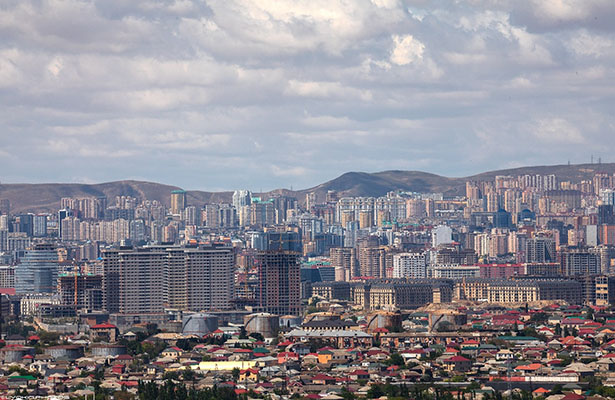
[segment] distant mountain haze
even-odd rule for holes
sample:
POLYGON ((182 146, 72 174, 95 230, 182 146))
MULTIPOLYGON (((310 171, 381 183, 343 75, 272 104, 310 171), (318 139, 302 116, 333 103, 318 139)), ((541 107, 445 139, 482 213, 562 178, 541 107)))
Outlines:
MULTIPOLYGON (((555 174, 559 181, 569 181, 576 183, 590 179, 597 173, 615 174, 615 162, 614 163, 592 164, 543 166, 532 166, 486 172, 467 177, 451 178, 418 171, 386 171, 373 173, 357 172, 348 172, 332 180, 308 189, 292 191, 284 188, 254 195, 266 198, 277 194, 295 196, 302 204, 305 200, 305 193, 316 192, 319 200, 324 200, 327 191, 334 190, 341 196, 382 196, 391 191, 398 190, 423 193, 443 193, 449 196, 465 194, 465 181, 492 181, 497 175, 544 175, 555 174)), ((11 213, 28 212, 54 212, 59 209, 61 197, 77 198, 106 196, 112 205, 114 197, 124 195, 142 199, 157 200, 169 207, 171 191, 180 187, 156 183, 128 180, 95 184, 57 183, 41 184, 0 184, 0 199, 9 199, 11 206, 11 213)), ((231 202, 232 191, 214 192, 187 190, 187 204, 199 207, 207 203, 231 202)))

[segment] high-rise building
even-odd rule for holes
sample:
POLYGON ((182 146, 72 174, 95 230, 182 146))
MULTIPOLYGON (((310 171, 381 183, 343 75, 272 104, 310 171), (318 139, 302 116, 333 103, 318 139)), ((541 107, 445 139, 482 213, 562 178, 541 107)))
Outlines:
POLYGON ((57 287, 58 265, 58 253, 52 244, 37 244, 31 249, 26 251, 25 255, 17 266, 15 272, 15 283, 16 293, 21 294, 54 293, 57 287))
POLYGON ((611 246, 604 245, 600 245, 589 249, 589 252, 598 255, 600 262, 600 273, 605 274, 612 274, 613 270, 612 264, 615 259, 615 247, 611 246))
POLYGON ((308 212, 316 205, 317 201, 317 196, 316 192, 310 192, 306 194, 306 209, 308 212))
POLYGON ((0 267, 0 288, 15 288, 15 267, 13 266, 4 265, 0 267))
POLYGON ((43 214, 37 214, 39 215, 34 215, 33 220, 33 236, 36 237, 43 237, 47 236, 47 215, 43 214))
POLYGON ((331 266, 334 268, 336 281, 349 281, 359 274, 358 265, 355 247, 336 247, 330 249, 330 258, 331 266))
POLYGON ((261 311, 267 312, 280 315, 300 315, 301 311, 300 275, 299 254, 295 252, 281 251, 260 251, 255 254, 254 263, 258 271, 259 284, 256 297, 257 302, 261 311))
POLYGON ((401 253, 393 255, 393 278, 412 278, 414 279, 427 277, 427 262, 425 253, 401 253))
POLYGON ((32 237, 34 230, 34 214, 20 214, 15 217, 15 222, 14 227, 17 228, 12 231, 17 232, 21 232, 26 233, 28 237, 32 237))
POLYGON ((146 235, 145 225, 144 221, 140 219, 136 219, 129 222, 129 237, 134 243, 138 243, 144 241, 145 241, 146 235))
POLYGON ((204 209, 205 221, 205 226, 209 228, 217 228, 220 226, 219 219, 219 204, 206 204, 204 209))
POLYGON ((8 215, 4 214, 5 215, 0 214, 0 230, 4 229, 8 230, 9 228, 9 224, 10 220, 8 215))
POLYGON ((168 307, 194 311, 216 311, 230 309, 234 291, 234 279, 235 253, 233 248, 229 246, 208 246, 195 248, 170 248, 166 250, 168 256, 164 284, 166 296, 166 302, 168 307))
POLYGON ((236 226, 238 221, 236 209, 230 204, 221 204, 219 208, 218 217, 218 222, 220 227, 232 227, 236 226))
POLYGON ((449 226, 443 225, 439 225, 432 230, 432 246, 437 247, 443 244, 449 244, 453 242, 452 237, 452 230, 449 226))
POLYGON ((380 246, 376 247, 370 247, 359 247, 359 263, 360 275, 363 277, 371 277, 382 278, 386 277, 386 249, 380 246))
POLYGON ((342 227, 346 227, 347 226, 349 222, 351 222, 355 220, 355 212, 352 210, 344 210, 341 215, 340 218, 340 222, 342 227))
POLYGON ((561 260, 562 268, 562 273, 567 276, 584 275, 595 275, 600 273, 600 258, 597 254, 593 254, 587 251, 580 249, 572 249, 562 252, 561 260))
POLYGON ((273 201, 274 207, 276 211, 276 223, 281 224, 286 221, 289 210, 297 210, 297 199, 293 197, 287 196, 277 196, 272 199, 273 201))
POLYGON ((73 214, 72 210, 68 209, 62 209, 58 211, 58 229, 59 229, 58 233, 58 237, 61 238, 63 233, 62 230, 62 222, 65 218, 73 216, 73 214))
POLYGON ((183 190, 173 190, 171 193, 171 214, 175 215, 179 215, 183 212, 186 207, 186 192, 183 190))
POLYGON ((554 239, 546 237, 534 237, 526 240, 525 259, 524 261, 530 263, 542 263, 556 261, 556 247, 554 239))
POLYGON ((164 250, 157 248, 145 248, 139 249, 121 248, 103 251, 102 255, 103 261, 103 306, 109 313, 124 313, 128 314, 151 313, 162 313, 164 308, 163 288, 165 265, 167 254, 164 250))
POLYGON ((9 199, 0 199, 0 215, 4 214, 5 215, 11 214, 10 213, 10 203, 9 199))
POLYGON ((364 229, 372 227, 374 218, 372 210, 360 210, 359 213, 359 225, 360 229, 364 229))
POLYGON ((102 277, 99 275, 83 274, 63 274, 59 276, 58 285, 58 290, 60 297, 61 304, 73 306, 77 309, 85 309, 91 311, 97 311, 102 309, 102 277))
POLYGON ((600 197, 604 205, 609 205, 614 206, 615 204, 615 190, 611 189, 603 189, 601 190, 600 191, 600 197))
POLYGON ((9 246, 8 242, 9 234, 9 230, 7 229, 0 229, 0 252, 4 252, 8 250, 9 246))
POLYGON ((189 206, 185 208, 184 213, 184 220, 186 225, 197 225, 197 210, 195 206, 189 206))
POLYGON ((105 309, 110 312, 121 313, 161 313, 165 307, 194 311, 229 310, 233 296, 233 277, 235 261, 234 249, 229 246, 215 245, 202 247, 156 246, 141 248, 125 248, 103 251, 103 296, 105 309))
POLYGON ((263 201, 256 199, 248 206, 249 212, 249 224, 253 225, 266 226, 273 225, 275 222, 275 218, 276 214, 273 202, 271 201, 263 201))
POLYGON ((238 190, 233 193, 232 199, 232 203, 233 207, 237 210, 237 214, 243 207, 251 204, 252 194, 249 190, 238 190))
POLYGON ((259 251, 287 251, 301 253, 302 251, 302 239, 298 232, 290 231, 284 231, 280 232, 273 230, 268 230, 264 232, 253 232, 251 235, 250 247, 259 251))

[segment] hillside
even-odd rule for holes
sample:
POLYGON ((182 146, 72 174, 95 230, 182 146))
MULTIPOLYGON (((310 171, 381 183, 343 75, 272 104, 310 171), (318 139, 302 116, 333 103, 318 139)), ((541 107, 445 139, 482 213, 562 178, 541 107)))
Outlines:
POLYGON ((465 194, 465 181, 492 181, 498 175, 508 175, 512 176, 525 175, 544 175, 555 174, 562 181, 568 180, 574 183, 592 179, 593 175, 599 172, 611 174, 615 173, 615 163, 601 164, 561 165, 551 166, 533 166, 490 171, 467 177, 450 178, 428 173, 416 171, 387 171, 372 173, 351 172, 309 189, 297 192, 302 196, 310 192, 316 192, 320 198, 324 198, 328 190, 335 190, 346 196, 382 196, 392 190, 400 190, 424 193, 434 192, 438 193, 442 192, 449 196, 465 194))
MULTIPOLYGON (((540 175, 555 174, 561 180, 568 180, 574 182, 591 179, 595 173, 602 172, 611 174, 615 173, 615 163, 596 164, 537 166, 491 171, 467 177, 450 178, 418 171, 386 171, 373 173, 357 172, 348 172, 334 179, 311 188, 295 191, 280 189, 261 194, 265 198, 274 194, 283 194, 297 197, 302 204, 305 200, 305 193, 316 192, 319 199, 324 199, 328 190, 335 190, 342 196, 381 196, 390 191, 399 190, 425 193, 432 192, 441 192, 447 195, 462 195, 465 191, 465 182, 469 180, 478 181, 493 180, 496 175, 540 175)), ((118 181, 98 184, 0 184, 0 199, 9 199, 13 213, 28 211, 33 212, 52 212, 58 210, 61 197, 77 197, 106 196, 111 202, 118 194, 159 201, 168 206, 170 202, 170 192, 178 187, 150 182, 130 181, 118 181)), ((231 202, 232 192, 187 191, 187 193, 187 203, 201 207, 205 203, 218 202, 231 202)))

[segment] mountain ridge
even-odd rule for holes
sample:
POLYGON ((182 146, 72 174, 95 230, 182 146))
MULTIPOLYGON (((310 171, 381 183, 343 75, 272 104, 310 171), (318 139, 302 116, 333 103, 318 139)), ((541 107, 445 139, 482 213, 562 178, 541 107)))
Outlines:
MULTIPOLYGON (((323 200, 329 190, 335 190, 342 196, 382 196, 391 191, 398 190, 426 193, 430 192, 443 193, 449 196, 465 194, 465 181, 481 181, 492 180, 499 175, 541 175, 556 174, 561 181, 568 180, 575 183, 592 178, 595 173, 601 172, 611 174, 615 173, 615 162, 614 163, 592 164, 527 166, 489 171, 465 177, 447 177, 427 172, 417 171, 390 170, 371 173, 354 171, 347 172, 333 179, 310 188, 299 190, 277 189, 267 192, 254 194, 265 198, 274 194, 295 196, 303 204, 306 193, 315 192, 319 200, 323 200)), ((93 184, 73 183, 30 183, 0 184, 0 199, 8 199, 11 204, 11 212, 54 212, 59 208, 61 197, 90 197, 107 196, 110 204, 115 196, 122 195, 157 200, 168 206, 170 202, 170 192, 181 187, 151 182, 132 180, 123 180, 93 184)), ((196 206, 214 202, 231 202, 232 191, 213 192, 196 190, 187 190, 187 203, 196 206)))

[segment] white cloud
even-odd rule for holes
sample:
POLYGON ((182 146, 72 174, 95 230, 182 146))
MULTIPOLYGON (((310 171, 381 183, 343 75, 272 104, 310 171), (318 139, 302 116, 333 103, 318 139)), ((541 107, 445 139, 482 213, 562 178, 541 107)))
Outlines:
POLYGON ((115 180, 129 175, 191 187, 231 188, 256 184, 275 189, 281 178, 292 178, 294 187, 308 187, 347 171, 363 169, 416 168, 457 175, 518 163, 546 163, 557 158, 553 152, 577 154, 582 146, 607 161, 607 150, 615 146, 612 85, 615 74, 613 25, 615 5, 611 0, 550 0, 529 2, 482 0, 442 4, 424 1, 372 0, 133 0, 23 0, 7 2, 0 9, 0 117, 3 123, 0 165, 4 180, 70 180, 76 163, 82 167, 78 179, 115 180), (206 181, 196 183, 186 169, 211 171, 206 181), (19 154, 28 148, 29 163, 17 163, 6 155, 19 154))
POLYGON ((272 165, 271 170, 272 174, 279 177, 300 177, 308 174, 310 171, 306 168, 300 166, 290 167, 281 167, 276 165, 272 165))
POLYGON ((405 36, 394 35, 392 38, 394 43, 394 47, 392 51, 390 59, 394 64, 401 65, 405 65, 416 62, 420 62, 423 58, 423 54, 425 49, 425 45, 411 35, 403 35, 405 36))
POLYGON ((579 144, 583 143, 585 140, 579 129, 568 121, 562 118, 544 118, 535 122, 534 126, 531 132, 536 139, 546 143, 558 144, 562 143, 579 144))

